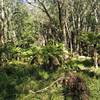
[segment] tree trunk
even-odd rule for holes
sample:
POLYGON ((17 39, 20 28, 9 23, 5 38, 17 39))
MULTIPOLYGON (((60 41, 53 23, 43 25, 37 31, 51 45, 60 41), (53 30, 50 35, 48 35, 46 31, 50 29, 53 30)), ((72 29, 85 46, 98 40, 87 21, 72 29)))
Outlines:
MULTIPOLYGON (((0 9, 1 7, 0 12, 1 12, 0 21, 0 49, 1 49, 4 42, 3 39, 3 33, 4 35, 3 28, 4 27, 3 22, 4 14, 3 7, 4 3, 3 5, 3 0, 0 0, 1 4, 0 2, 0 9)), ((2 52, 0 52, 0 67, 2 64, 2 52)))
POLYGON ((66 23, 65 19, 66 21, 66 11, 65 7, 66 9, 64 0, 61 1, 62 0, 60 0, 56 2, 58 3, 58 4, 59 18, 59 22, 60 30, 63 36, 63 38, 64 44, 66 49, 67 47, 67 41, 66 28, 65 21, 66 23))
POLYGON ((98 59, 97 55, 96 44, 94 46, 94 64, 95 68, 98 68, 98 59))

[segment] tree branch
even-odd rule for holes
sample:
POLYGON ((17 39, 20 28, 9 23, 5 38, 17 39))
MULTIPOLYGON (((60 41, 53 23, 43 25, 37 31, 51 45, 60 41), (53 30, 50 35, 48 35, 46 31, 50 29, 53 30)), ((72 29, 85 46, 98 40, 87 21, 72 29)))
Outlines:
POLYGON ((37 7, 44 12, 45 12, 51 22, 52 20, 52 18, 49 13, 47 9, 43 3, 44 2, 42 2, 39 0, 38 0, 39 4, 43 7, 42 8, 33 4, 33 3, 27 0, 26 0, 28 4, 30 4, 32 6, 37 7))
POLYGON ((52 18, 49 13, 47 9, 43 3, 44 2, 42 2, 39 0, 38 1, 42 7, 43 7, 44 11, 48 17, 51 22, 52 18))
POLYGON ((48 86, 42 89, 35 91, 35 92, 31 90, 29 90, 29 92, 35 94, 36 93, 40 93, 44 92, 50 88, 55 84, 60 81, 64 79, 64 76, 63 76, 59 78, 53 82, 48 86))

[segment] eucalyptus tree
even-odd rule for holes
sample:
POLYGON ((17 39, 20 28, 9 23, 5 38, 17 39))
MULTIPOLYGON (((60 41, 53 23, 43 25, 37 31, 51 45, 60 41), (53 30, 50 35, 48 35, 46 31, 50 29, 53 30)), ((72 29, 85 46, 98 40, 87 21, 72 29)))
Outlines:
POLYGON ((64 6, 62 5, 66 3, 60 2, 63 4, 59 4, 61 3, 57 1, 58 2, 51 0, 50 1, 44 0, 36 0, 35 2, 36 4, 33 3, 28 1, 28 3, 34 6, 36 6, 37 4, 37 6, 42 12, 43 13, 45 14, 48 20, 46 23, 48 24, 44 24, 43 22, 43 26, 45 26, 47 30, 44 31, 47 31, 43 33, 47 33, 47 38, 49 39, 50 38, 54 40, 60 41, 64 40, 66 43, 66 38, 65 40, 66 37, 65 30, 61 29, 64 28, 63 25, 64 21, 63 23, 63 18, 64 18, 61 13, 62 8, 60 8, 61 5, 64 6), (59 10, 59 14, 57 11, 59 10), (59 5, 59 8, 58 7, 59 5))
MULTIPOLYGON (((84 42, 83 44, 79 39, 82 33, 86 33, 87 31, 87 35, 89 33, 95 34, 95 37, 99 32, 99 19, 100 11, 99 13, 100 5, 99 0, 64 0, 34 0, 34 2, 29 1, 27 0, 28 4, 33 5, 31 6, 36 7, 42 11, 39 12, 44 13, 41 15, 45 16, 42 18, 47 20, 44 21, 46 22, 40 23, 39 28, 40 26, 40 32, 43 33, 45 34, 43 35, 47 35, 47 38, 50 38, 56 41, 64 42, 65 46, 68 49, 70 49, 71 53, 74 52, 76 52, 80 54, 81 50, 85 50, 84 49, 82 45, 86 43, 84 42)), ((94 45, 94 56, 96 53, 95 45, 99 44, 97 43, 95 44, 94 45)), ((87 54, 89 50, 90 52, 89 45, 88 43, 87 46, 88 51, 86 50, 87 54)), ((87 36, 86 34, 84 38, 87 38, 87 36)))

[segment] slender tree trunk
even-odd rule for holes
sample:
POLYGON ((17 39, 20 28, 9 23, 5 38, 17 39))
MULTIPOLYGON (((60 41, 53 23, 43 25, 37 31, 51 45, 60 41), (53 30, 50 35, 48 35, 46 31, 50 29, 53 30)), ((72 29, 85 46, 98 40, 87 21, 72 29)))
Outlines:
MULTIPOLYGON (((0 0, 0 5, 1 9, 0 10, 1 14, 0 19, 0 48, 2 48, 3 42, 4 44, 3 37, 4 32, 3 29, 4 31, 3 26, 4 28, 3 21, 4 17, 3 4, 4 6, 3 2, 4 4, 3 0, 0 0)), ((0 52, 0 65, 2 65, 2 52, 0 52)))
POLYGON ((64 43, 66 49, 67 47, 67 37, 65 28, 65 24, 63 27, 63 31, 64 43))
MULTIPOLYGON (((72 37, 71 34, 72 36, 70 29, 69 30, 68 25, 66 21, 66 26, 67 32, 69 39, 69 45, 71 54, 73 54, 73 46, 72 41, 72 37)), ((66 37, 67 37, 67 36, 66 35, 66 37)))
MULTIPOLYGON (((96 24, 94 29, 95 29, 94 31, 96 32, 94 32, 96 36, 98 33, 98 29, 95 28, 97 28, 97 25, 99 21, 98 22, 97 12, 97 8, 96 4, 97 0, 95 0, 93 1, 94 9, 94 13, 96 24)), ((98 62, 97 51, 96 47, 97 45, 97 41, 94 45, 94 64, 97 69, 98 67, 98 62)))
POLYGON ((96 44, 94 46, 94 65, 97 69, 98 67, 98 59, 97 55, 96 44))
POLYGON ((57 0, 58 6, 59 16, 59 20, 60 30, 63 36, 63 39, 64 43, 66 49, 67 47, 67 40, 66 27, 65 23, 66 21, 66 11, 65 7, 66 9, 65 5, 65 1, 63 0, 59 0, 58 2, 57 0))

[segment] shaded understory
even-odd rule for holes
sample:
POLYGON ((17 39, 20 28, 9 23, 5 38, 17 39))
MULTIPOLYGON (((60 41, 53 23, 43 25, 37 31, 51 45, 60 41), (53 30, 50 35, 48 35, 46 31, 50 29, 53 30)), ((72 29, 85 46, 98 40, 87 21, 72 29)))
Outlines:
MULTIPOLYGON (((43 88, 47 86, 63 74, 67 69, 68 65, 72 66, 71 65, 71 63, 68 63, 65 67, 65 69, 58 69, 58 71, 50 73, 51 72, 47 72, 42 69, 41 66, 35 66, 27 64, 20 62, 15 61, 15 62, 10 63, 0 68, 0 100, 64 100, 63 89, 62 85, 58 83, 45 92, 43 93, 41 93, 33 94, 28 91, 31 90, 35 91, 43 88)), ((96 70, 95 73, 91 67, 91 71, 78 71, 77 74, 83 78, 86 82, 87 85, 90 90, 90 100, 99 100, 100 96, 100 87, 99 82, 100 84, 100 79, 99 74, 100 70, 99 68, 97 72, 96 70)), ((84 66, 87 65, 88 67, 88 63, 91 63, 86 61, 74 61, 76 62, 72 62, 73 66, 75 65, 80 66, 83 64, 84 66)), ((67 100, 71 100, 70 97, 66 96, 67 100)))

